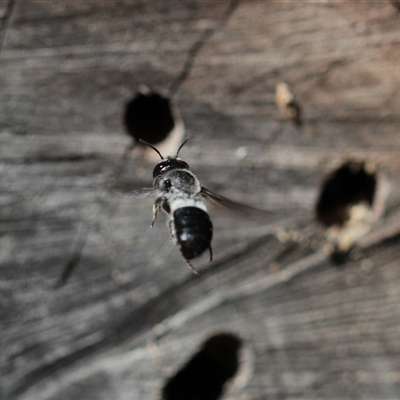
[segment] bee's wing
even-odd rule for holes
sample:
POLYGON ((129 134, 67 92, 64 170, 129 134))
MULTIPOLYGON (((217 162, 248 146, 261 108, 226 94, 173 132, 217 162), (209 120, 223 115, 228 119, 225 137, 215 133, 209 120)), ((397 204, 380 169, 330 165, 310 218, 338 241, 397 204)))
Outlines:
POLYGON ((135 190, 131 191, 127 193, 128 196, 137 198, 142 199, 149 197, 149 196, 154 194, 154 189, 152 188, 141 188, 143 189, 135 190))
POLYGON ((140 189, 127 191, 125 192, 117 190, 114 190, 114 193, 115 192, 126 197, 133 197, 139 199, 143 199, 148 197, 154 193, 154 189, 152 188, 142 188, 140 189))
POLYGON ((265 210, 261 210, 241 203, 236 202, 227 198, 217 194, 203 187, 201 189, 201 193, 203 197, 215 205, 220 206, 232 211, 243 214, 247 216, 258 217, 265 217, 272 216, 273 212, 265 210))

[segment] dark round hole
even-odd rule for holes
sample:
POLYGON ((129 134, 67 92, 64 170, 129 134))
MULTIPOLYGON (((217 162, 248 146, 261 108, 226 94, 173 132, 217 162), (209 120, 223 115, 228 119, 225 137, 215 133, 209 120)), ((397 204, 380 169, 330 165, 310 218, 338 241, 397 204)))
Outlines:
POLYGON ((218 400, 223 393, 223 387, 226 382, 236 374, 239 366, 239 351, 241 347, 241 340, 230 334, 219 334, 208 339, 198 353, 193 356, 182 369, 177 372, 166 384, 163 389, 162 394, 163 400, 218 400))
POLYGON ((335 224, 342 226, 349 218, 349 207, 362 202, 366 203, 371 207, 373 203, 376 187, 376 173, 368 169, 365 162, 348 161, 330 175, 323 184, 316 208, 317 219, 326 226, 331 226, 335 224))
POLYGON ((139 91, 135 97, 130 101, 126 105, 124 117, 124 122, 127 133, 134 138, 135 141, 142 139, 147 142, 154 145, 164 141, 173 129, 175 124, 171 107, 170 100, 154 92, 139 91))

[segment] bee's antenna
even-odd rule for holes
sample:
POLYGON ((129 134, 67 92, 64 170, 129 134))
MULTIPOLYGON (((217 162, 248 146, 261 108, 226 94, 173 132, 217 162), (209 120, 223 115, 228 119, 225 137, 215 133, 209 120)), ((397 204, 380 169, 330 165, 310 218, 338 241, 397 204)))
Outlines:
MULTIPOLYGON (((159 150, 155 147, 152 145, 141 139, 139 139, 139 142, 148 146, 154 150, 160 157, 163 161, 164 157, 161 154, 159 150)), ((179 150, 178 151, 179 153, 179 150)))
POLYGON ((176 159, 178 156, 180 151, 187 141, 188 141, 189 137, 187 137, 183 142, 178 149, 178 150, 175 157, 176 159))

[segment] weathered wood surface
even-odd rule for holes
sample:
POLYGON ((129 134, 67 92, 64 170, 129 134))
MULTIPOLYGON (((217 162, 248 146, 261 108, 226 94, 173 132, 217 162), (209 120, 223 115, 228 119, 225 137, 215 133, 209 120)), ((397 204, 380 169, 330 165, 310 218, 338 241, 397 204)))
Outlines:
MULTIPOLYGON (((4 42, 0 56, 0 200, 1 204, 0 289, 1 309, 0 398, 5 399, 158 399, 166 379, 174 374, 212 333, 224 331, 241 337, 250 355, 241 387, 231 386, 230 397, 244 399, 351 399, 395 399, 400 397, 400 250, 399 246, 400 162, 400 19, 391 2, 204 2, 68 1, 52 2, 17 0, 3 28, 4 42), (181 152, 205 186, 237 200, 277 212, 269 221, 251 221, 212 214, 215 228, 213 264, 204 257, 195 263, 201 274, 194 277, 169 239, 162 217, 150 231, 151 202, 122 197, 107 189, 106 182, 129 142, 121 123, 123 108, 141 83, 166 93, 171 89, 191 140, 181 152), (376 163, 390 187, 383 215, 370 234, 361 240, 361 256, 338 267, 332 264, 323 249, 323 231, 315 222, 313 211, 323 177, 351 156, 376 163), (300 130, 285 120, 274 102, 276 83, 289 82, 303 110, 304 125, 300 130), (65 287, 53 289, 80 236, 88 234, 77 269, 65 287), (275 232, 291 230, 296 241, 279 241, 275 232)), ((153 164, 134 152, 120 180, 130 187, 150 186, 153 164)), ((0 14, 3 18, 9 2, 0 1, 0 14)))

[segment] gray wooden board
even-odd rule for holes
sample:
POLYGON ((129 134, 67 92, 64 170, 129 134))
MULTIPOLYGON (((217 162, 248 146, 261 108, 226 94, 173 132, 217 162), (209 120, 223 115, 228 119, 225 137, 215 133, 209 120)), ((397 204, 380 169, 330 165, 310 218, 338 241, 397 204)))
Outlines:
MULTIPOLYGON (((0 399, 158 399, 166 378, 173 375, 212 333, 226 331, 242 337, 249 354, 248 371, 243 386, 229 392, 232 399, 333 398, 394 399, 400 397, 400 300, 399 243, 400 21, 391 2, 237 2, 200 2, 72 1, 52 2, 17 0, 6 30, 0 60, 0 293, 1 305, 0 399), (206 256, 194 261, 201 274, 194 277, 169 239, 164 216, 150 229, 152 200, 139 200, 117 195, 105 185, 130 139, 124 133, 121 121, 124 106, 141 83, 167 94, 175 81, 177 89, 174 98, 191 139, 181 153, 206 187, 241 202, 276 212, 272 218, 260 221, 227 216, 211 210, 214 226, 214 262, 209 264, 206 256), (351 156, 376 163, 390 189, 384 214, 360 245, 361 257, 339 267, 332 265, 323 249, 323 230, 315 223, 313 211, 323 177, 351 156), (274 101, 276 84, 282 80, 291 85, 303 110, 304 126, 298 129, 285 120, 274 101), (57 290, 53 288, 78 239, 88 232, 79 265, 67 285, 57 290), (295 231, 300 243, 278 241, 276 231, 295 231)), ((120 179, 123 184, 133 187, 150 186, 153 164, 135 152, 120 179)), ((0 14, 8 4, 0 2, 0 14)))

